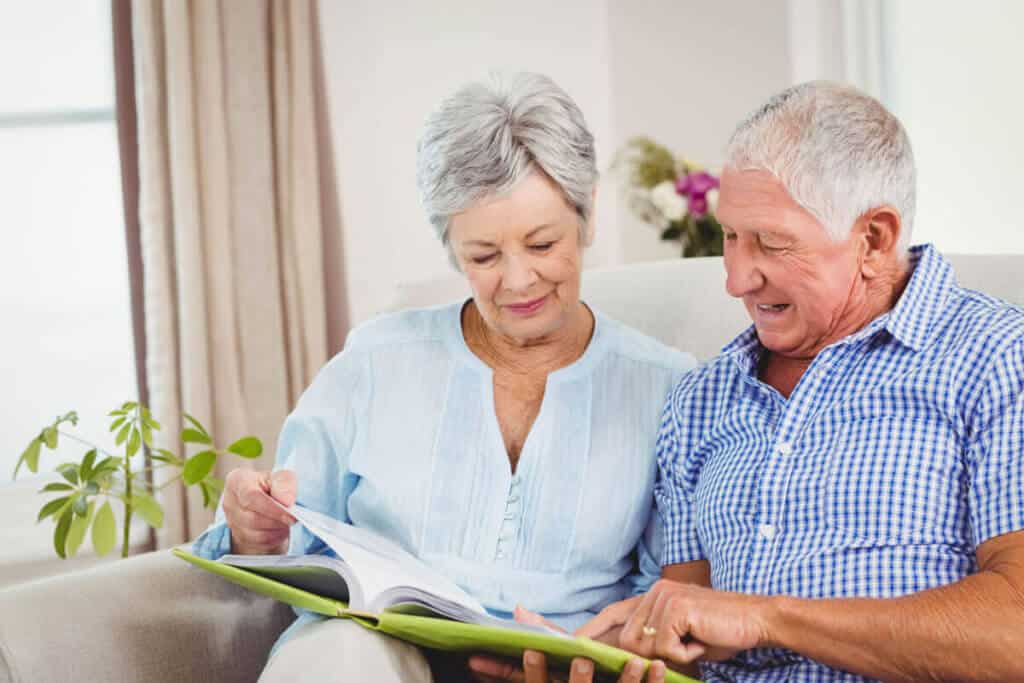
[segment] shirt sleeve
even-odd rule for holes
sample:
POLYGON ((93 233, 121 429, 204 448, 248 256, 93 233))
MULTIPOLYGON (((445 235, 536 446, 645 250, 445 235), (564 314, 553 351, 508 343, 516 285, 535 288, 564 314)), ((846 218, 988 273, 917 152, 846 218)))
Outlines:
POLYGON ((660 560, 662 566, 706 559, 697 532, 696 520, 693 513, 692 496, 696 481, 687 474, 686 459, 690 450, 686 440, 684 416, 681 409, 686 401, 688 378, 684 378, 680 385, 670 394, 663 411, 656 449, 659 472, 655 490, 655 497, 663 528, 663 540, 660 560))
POLYGON ((663 539, 663 522, 656 506, 652 506, 650 519, 643 535, 637 545, 637 570, 627 578, 630 595, 635 596, 648 592, 653 584, 661 577, 661 558, 663 539))
MULTIPOLYGON (((367 404, 371 371, 369 356, 346 351, 333 359, 316 377, 285 422, 278 441, 274 470, 287 469, 295 472, 298 486, 297 504, 348 522, 347 500, 359 480, 349 470, 350 452, 357 436, 360 414, 367 404)), ((216 559, 230 552, 231 538, 221 502, 212 525, 197 538, 193 545, 193 553, 206 558, 216 559)), ((294 524, 291 529, 288 554, 308 554, 320 551, 324 545, 300 524, 294 524)))
POLYGON ((974 543, 978 546, 993 537, 1024 528, 1024 338, 1019 338, 994 360, 972 415, 967 455, 969 478, 968 502, 974 543))

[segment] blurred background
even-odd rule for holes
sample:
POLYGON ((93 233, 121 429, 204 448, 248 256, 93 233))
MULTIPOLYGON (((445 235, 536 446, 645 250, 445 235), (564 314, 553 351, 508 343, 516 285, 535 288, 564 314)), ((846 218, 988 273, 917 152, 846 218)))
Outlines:
MULTIPOLYGON (((174 433, 187 410, 230 438, 253 432, 271 449, 281 420, 319 365, 340 348, 348 329, 393 305, 398 285, 433 281, 453 273, 419 206, 414 177, 416 139, 428 111, 454 88, 495 68, 546 72, 577 100, 595 136, 602 174, 595 243, 585 257, 588 268, 679 257, 679 248, 630 212, 610 165, 617 151, 633 136, 645 135, 716 173, 733 126, 769 95, 797 82, 822 78, 851 83, 876 96, 903 120, 914 146, 920 175, 915 242, 931 242, 949 253, 1024 253, 1022 172, 1024 96, 1020 83, 1024 3, 1008 0, 773 0, 548 0, 243 1, 0 0, 0 319, 3 323, 0 394, 0 583, 57 571, 47 527, 34 525, 38 488, 54 475, 11 474, 27 443, 59 414, 77 409, 81 438, 114 450, 105 414, 123 401, 142 397, 174 433)), ((183 542, 209 521, 194 495, 168 487, 161 498, 168 516, 160 534, 142 525, 132 532, 134 550, 183 542)), ((43 452, 41 472, 81 455, 82 446, 63 438, 57 453, 43 452)))

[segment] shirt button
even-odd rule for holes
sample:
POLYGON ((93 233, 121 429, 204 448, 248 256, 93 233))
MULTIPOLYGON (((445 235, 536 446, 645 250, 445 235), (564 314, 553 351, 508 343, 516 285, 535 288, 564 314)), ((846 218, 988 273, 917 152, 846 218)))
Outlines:
POLYGON ((777 452, 783 456, 787 456, 791 454, 793 450, 793 447, 791 443, 787 441, 782 441, 777 446, 777 452))
POLYGON ((777 534, 777 528, 775 525, 766 523, 759 525, 759 532, 762 537, 767 540, 772 540, 777 534))

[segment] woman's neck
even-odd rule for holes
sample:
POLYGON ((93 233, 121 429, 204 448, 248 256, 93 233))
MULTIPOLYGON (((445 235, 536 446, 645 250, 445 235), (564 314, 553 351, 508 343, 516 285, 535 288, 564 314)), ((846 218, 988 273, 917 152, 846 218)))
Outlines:
POLYGON ((486 324, 476 307, 471 300, 462 312, 462 327, 464 336, 471 351, 496 372, 513 372, 519 374, 549 373, 575 362, 584 352, 593 334, 595 323, 593 315, 585 305, 579 302, 566 324, 551 334, 541 338, 526 340, 513 339, 501 334, 486 324))

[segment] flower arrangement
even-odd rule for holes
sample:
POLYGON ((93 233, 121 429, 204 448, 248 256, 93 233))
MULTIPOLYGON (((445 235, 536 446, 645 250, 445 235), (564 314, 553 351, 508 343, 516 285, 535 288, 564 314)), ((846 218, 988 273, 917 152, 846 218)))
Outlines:
POLYGON ((683 257, 722 255, 723 235, 721 226, 715 216, 719 178, 682 157, 675 156, 670 150, 649 138, 637 137, 628 141, 616 158, 615 167, 625 170, 625 187, 630 208, 641 220, 654 226, 661 231, 661 240, 679 241, 683 257))

